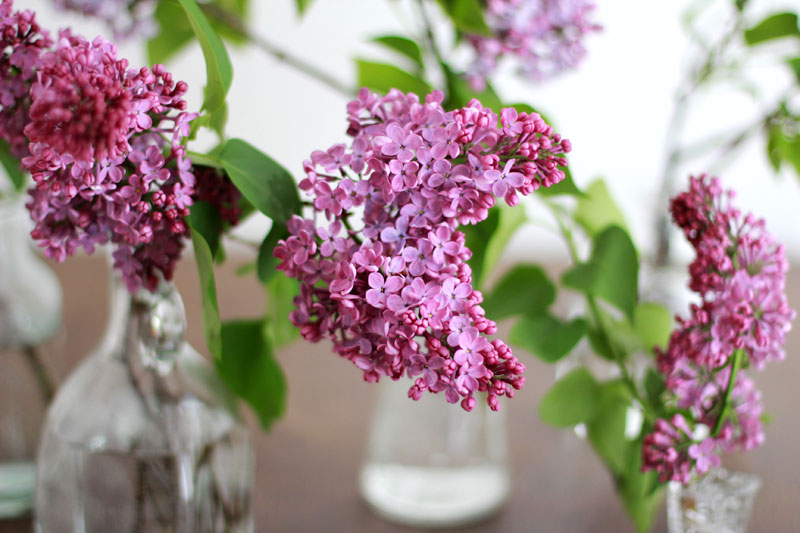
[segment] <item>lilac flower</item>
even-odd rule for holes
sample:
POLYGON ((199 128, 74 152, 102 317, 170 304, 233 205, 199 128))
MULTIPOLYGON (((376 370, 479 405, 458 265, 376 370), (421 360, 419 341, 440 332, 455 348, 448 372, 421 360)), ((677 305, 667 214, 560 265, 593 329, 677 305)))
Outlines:
MULTIPOLYGON (((90 42, 64 29, 52 50, 49 38, 36 34, 39 30, 30 12, 12 14, 10 0, 0 3, 0 22, 13 62, 19 63, 20 51, 26 49, 23 75, 5 68, 0 57, 0 96, 12 86, 17 98, 12 105, 3 97, 0 125, 8 113, 26 109, 28 119, 14 135, 24 134, 24 141, 8 139, 13 149, 21 148, 22 163, 35 181, 27 206, 35 225, 32 235, 52 258, 63 260, 81 248, 92 254, 97 244, 113 243, 114 262, 131 292, 143 286, 154 291, 161 277, 171 279, 189 230, 185 220, 196 194, 195 179, 182 142, 186 132, 175 124, 186 124, 198 115, 185 112, 187 84, 176 81, 160 64, 152 68, 129 69, 127 61, 118 57, 115 45, 99 37, 90 42), (9 39, 20 31, 29 37, 9 39)), ((6 134, 13 131, 0 127, 6 134)))
POLYGON ((693 473, 701 474, 720 463, 719 453, 758 446, 764 439, 761 421, 761 396, 743 369, 749 367, 759 369, 769 360, 783 359, 783 345, 795 313, 788 305, 785 292, 785 278, 788 266, 783 250, 766 231, 764 222, 750 215, 744 216, 729 204, 733 194, 723 190, 718 179, 704 176, 691 178, 689 190, 678 195, 671 202, 672 219, 682 228, 697 254, 690 267, 690 287, 700 296, 700 303, 691 305, 689 317, 678 317, 678 328, 673 332, 665 350, 656 349, 658 369, 664 374, 665 384, 673 402, 695 424, 701 424, 712 430, 711 435, 699 442, 692 440, 687 420, 681 415, 673 417, 671 425, 662 420, 657 421, 654 432, 645 437, 643 451, 643 469, 659 471, 661 480, 689 481, 693 473))
POLYGON ((586 34, 600 30, 600 26, 590 22, 589 17, 595 6, 590 0, 487 0, 485 17, 492 34, 488 36, 469 34, 467 39, 475 49, 476 57, 469 70, 469 78, 473 88, 480 90, 485 86, 485 79, 493 73, 503 56, 515 56, 520 74, 532 80, 537 81, 551 77, 565 70, 576 67, 586 53, 582 40, 586 34))
POLYGON ((404 285, 403 277, 397 276, 391 276, 386 279, 378 272, 373 272, 368 276, 368 281, 370 288, 365 295, 367 302, 374 307, 379 308, 385 307, 386 299, 388 295, 398 292, 404 285))
POLYGON ((424 391, 444 394, 447 401, 473 410, 476 392, 485 392, 489 408, 499 409, 499 396, 512 396, 524 383, 524 367, 501 340, 488 342, 485 336, 494 334, 497 325, 483 315, 481 294, 473 289, 464 234, 457 229, 460 223, 477 223, 488 216, 488 208, 496 202, 491 186, 479 186, 486 172, 494 172, 507 202, 564 179, 565 154, 572 148, 536 114, 500 112, 507 124, 498 125, 498 116, 475 100, 460 110, 446 111, 440 106, 444 95, 434 91, 422 104, 416 96, 393 91, 381 98, 362 88, 357 99, 347 105, 352 146, 315 151, 303 165, 306 175, 299 187, 311 197, 313 218, 292 218, 287 225, 290 235, 274 249, 281 270, 301 281, 301 293, 295 300, 298 311, 290 316, 309 342, 328 337, 337 353, 353 362, 370 382, 386 377, 418 376, 408 394, 417 400, 424 391))

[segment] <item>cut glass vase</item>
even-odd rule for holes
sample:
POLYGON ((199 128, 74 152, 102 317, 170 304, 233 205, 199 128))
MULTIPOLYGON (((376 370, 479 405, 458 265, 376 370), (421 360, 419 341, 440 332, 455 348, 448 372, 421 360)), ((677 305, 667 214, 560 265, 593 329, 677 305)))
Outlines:
POLYGON ((686 486, 676 482, 669 483, 667 506, 668 528, 669 533, 745 533, 756 497, 761 485, 760 478, 754 475, 717 468, 686 486))

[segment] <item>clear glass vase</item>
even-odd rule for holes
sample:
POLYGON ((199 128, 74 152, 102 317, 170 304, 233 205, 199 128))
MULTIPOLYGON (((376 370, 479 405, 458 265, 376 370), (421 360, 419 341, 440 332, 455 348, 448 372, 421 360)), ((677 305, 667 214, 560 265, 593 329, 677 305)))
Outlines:
POLYGON ((755 499, 761 485, 760 477, 754 475, 737 472, 730 472, 719 467, 686 486, 675 482, 669 484, 667 503, 668 533, 745 533, 755 499))
POLYGON ((46 363, 45 344, 60 330, 62 298, 61 286, 55 273, 32 251, 23 207, 20 201, 0 200, 0 519, 18 517, 28 514, 33 506, 36 452, 39 444, 39 433, 48 403, 54 391, 54 378, 46 363))
POLYGON ((36 491, 35 530, 42 533, 77 533, 170 531, 174 533, 205 532, 245 532, 254 529, 251 508, 253 461, 248 432, 236 410, 236 404, 218 378, 212 366, 185 341, 185 316, 180 296, 171 284, 162 283, 157 294, 143 290, 131 296, 118 281, 112 288, 112 303, 109 326, 98 350, 84 361, 61 387, 47 415, 39 452, 36 491))
POLYGON ((409 382, 384 379, 380 385, 379 399, 373 416, 365 460, 360 473, 360 489, 363 498, 378 515, 390 521, 418 527, 457 526, 477 521, 497 511, 509 496, 510 478, 507 457, 506 428, 504 411, 492 412, 479 398, 475 410, 466 413, 459 405, 448 404, 441 395, 424 394, 418 402, 407 398, 409 382))

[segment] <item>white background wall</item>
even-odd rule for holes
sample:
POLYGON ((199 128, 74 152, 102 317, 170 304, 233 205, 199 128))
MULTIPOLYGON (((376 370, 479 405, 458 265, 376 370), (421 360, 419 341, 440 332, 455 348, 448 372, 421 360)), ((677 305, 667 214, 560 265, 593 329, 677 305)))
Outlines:
MULTIPOLYGON (((526 101, 546 111, 560 132, 574 143, 569 162, 579 186, 602 175, 625 211, 635 237, 642 247, 651 248, 653 210, 666 208, 655 196, 664 162, 667 121, 672 109, 674 92, 691 55, 680 20, 689 1, 645 2, 638 0, 599 0, 595 18, 605 29, 587 39, 588 57, 577 71, 541 85, 534 85, 504 72, 495 85, 506 101, 526 101)), ((272 155, 298 177, 302 162, 311 152, 345 140, 345 98, 255 49, 230 49, 236 75, 230 95, 229 135, 246 139, 272 155)), ((370 36, 419 31, 413 6, 408 0, 317 0, 302 21, 295 15, 294 0, 253 0, 252 30, 348 82, 354 79, 352 56, 389 60, 382 50, 365 42, 370 36)), ((775 178, 765 156, 763 138, 758 136, 742 147, 721 175, 726 186, 738 189, 740 206, 767 218, 770 229, 787 245, 792 259, 800 259, 800 193, 796 177, 788 168, 775 178)), ((751 97, 731 86, 698 94, 686 130, 686 140, 703 139, 721 131, 733 131, 755 120, 760 110, 777 96, 790 80, 789 72, 770 54, 750 60, 746 69, 762 97, 763 106, 756 105, 751 97)), ((88 37, 107 32, 103 25, 53 11, 51 0, 16 0, 16 6, 34 9, 48 28, 70 25, 88 37)), ((563 246, 548 231, 528 226, 513 242, 509 254, 531 257, 563 255, 563 246)), ((200 106, 205 67, 198 47, 193 45, 168 65, 177 78, 191 83, 190 104, 200 106)), ((751 0, 750 14, 754 23, 769 12, 798 8, 797 1, 751 0)), ((712 8, 703 23, 710 33, 724 21, 724 8, 733 0, 710 0, 720 8, 712 8)), ((144 64, 143 45, 130 41, 119 48, 134 65, 144 64)), ((680 176, 708 171, 708 162, 698 161, 680 167, 680 176)), ((437 27, 439 40, 447 46, 451 34, 443 23, 437 27)), ((544 220, 535 203, 528 207, 535 218, 544 220)), ((264 227, 263 222, 250 224, 249 235, 264 227)))

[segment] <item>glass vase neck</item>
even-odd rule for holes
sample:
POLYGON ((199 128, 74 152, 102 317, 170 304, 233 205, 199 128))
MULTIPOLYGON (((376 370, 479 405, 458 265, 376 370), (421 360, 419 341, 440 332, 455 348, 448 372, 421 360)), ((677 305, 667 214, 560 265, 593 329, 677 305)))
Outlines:
POLYGON ((129 359, 128 363, 135 363, 162 374, 169 373, 175 360, 185 341, 186 323, 184 307, 179 293, 171 282, 161 281, 156 291, 152 292, 146 289, 140 289, 133 293, 128 290, 116 271, 112 271, 110 291, 110 320, 100 353, 109 354, 112 358, 129 359))

